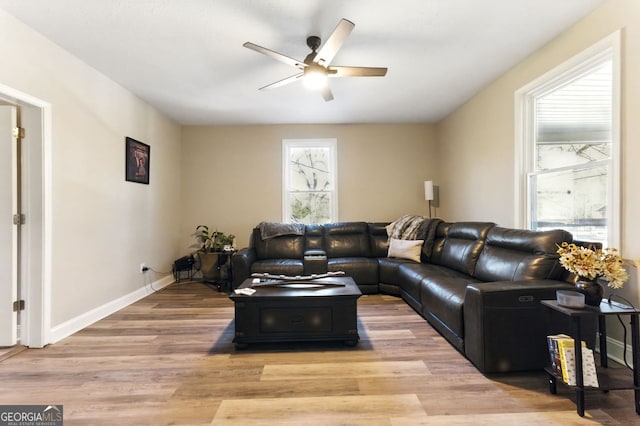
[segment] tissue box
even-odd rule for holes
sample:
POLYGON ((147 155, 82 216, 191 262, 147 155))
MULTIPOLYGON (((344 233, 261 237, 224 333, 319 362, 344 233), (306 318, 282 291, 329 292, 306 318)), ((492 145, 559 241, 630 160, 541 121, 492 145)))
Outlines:
POLYGON ((556 298, 558 305, 571 308, 583 308, 585 304, 585 295, 579 292, 562 290, 556 290, 556 298))

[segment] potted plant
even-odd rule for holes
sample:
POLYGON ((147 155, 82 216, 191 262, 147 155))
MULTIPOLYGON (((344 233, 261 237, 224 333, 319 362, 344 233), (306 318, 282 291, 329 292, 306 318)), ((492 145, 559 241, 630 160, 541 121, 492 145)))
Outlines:
POLYGON ((622 287, 629 277, 623 266, 637 267, 634 261, 624 261, 618 253, 617 248, 593 249, 563 242, 558 248, 557 252, 560 256, 559 261, 560 265, 568 271, 577 275, 578 279, 575 285, 580 292, 585 294, 585 304, 599 306, 605 291, 598 281, 601 280, 606 282, 608 286, 614 289, 618 289, 622 287))
POLYGON ((206 281, 219 281, 221 278, 221 267, 226 265, 228 255, 223 252, 232 250, 233 242, 236 237, 232 234, 226 234, 220 231, 215 231, 211 232, 208 226, 204 225, 197 225, 194 235, 199 244, 198 256, 200 261, 200 267, 203 277, 206 281))
POLYGON ((224 234, 223 232, 215 231, 214 234, 214 239, 213 246, 215 251, 225 252, 232 251, 235 237, 235 235, 231 234, 224 234))

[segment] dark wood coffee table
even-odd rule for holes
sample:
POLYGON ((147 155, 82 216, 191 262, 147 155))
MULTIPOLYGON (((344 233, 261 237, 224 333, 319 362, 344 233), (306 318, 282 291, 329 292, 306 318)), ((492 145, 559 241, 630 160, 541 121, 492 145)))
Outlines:
POLYGON ((306 284, 300 284, 293 282, 282 283, 264 282, 255 285, 250 278, 244 281, 239 288, 253 288, 257 291, 251 296, 233 293, 229 296, 234 301, 235 311, 235 335, 234 342, 237 348, 243 348, 250 343, 267 342, 322 341, 338 340, 350 345, 357 344, 359 337, 357 326, 357 300, 362 294, 351 277, 330 277, 313 281, 313 288, 306 284))

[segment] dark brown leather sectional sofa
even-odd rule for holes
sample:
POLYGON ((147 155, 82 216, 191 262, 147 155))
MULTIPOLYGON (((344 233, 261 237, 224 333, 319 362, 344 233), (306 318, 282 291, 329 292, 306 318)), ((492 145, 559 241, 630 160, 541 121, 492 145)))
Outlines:
POLYGON ((234 288, 255 272, 291 275, 302 275, 327 271, 344 271, 353 278, 364 294, 379 293, 397 295, 412 307, 483 373, 491 373, 542 369, 549 362, 545 335, 565 330, 566 320, 541 307, 540 300, 555 299, 555 290, 571 288, 567 275, 557 262, 556 247, 563 241, 572 242, 572 234, 562 230, 538 232, 500 227, 488 222, 464 222, 450 223, 431 221, 434 237, 423 245, 420 262, 388 257, 388 238, 385 223, 350 222, 306 226, 300 235, 285 235, 263 239, 259 228, 253 230, 250 247, 241 250, 232 257, 234 288))

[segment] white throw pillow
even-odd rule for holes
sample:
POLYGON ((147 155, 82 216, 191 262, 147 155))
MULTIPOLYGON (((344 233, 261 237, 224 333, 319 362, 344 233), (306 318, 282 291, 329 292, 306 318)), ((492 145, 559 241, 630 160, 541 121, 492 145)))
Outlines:
POLYGON ((391 238, 389 242, 388 257, 401 258, 411 260, 415 262, 420 262, 420 258, 421 248, 425 240, 403 240, 391 238))

